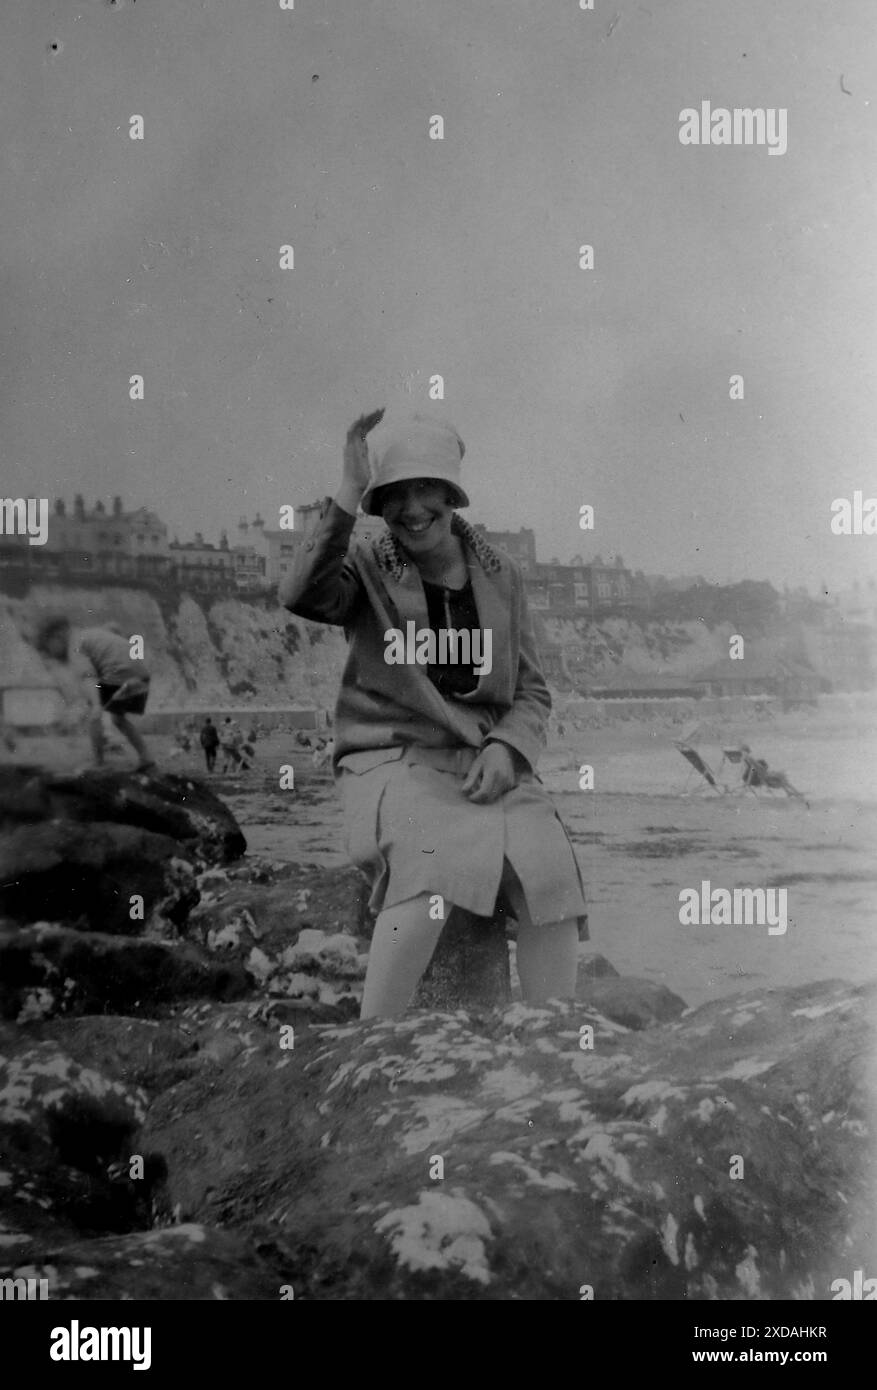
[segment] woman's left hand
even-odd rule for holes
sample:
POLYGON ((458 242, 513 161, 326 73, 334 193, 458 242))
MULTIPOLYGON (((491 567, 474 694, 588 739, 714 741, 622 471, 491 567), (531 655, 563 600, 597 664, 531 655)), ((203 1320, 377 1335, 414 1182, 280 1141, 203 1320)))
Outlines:
POLYGON ((512 754, 509 748, 501 742, 495 741, 487 744, 475 759, 462 785, 462 791, 472 803, 489 804, 498 799, 517 784, 517 776, 512 754))

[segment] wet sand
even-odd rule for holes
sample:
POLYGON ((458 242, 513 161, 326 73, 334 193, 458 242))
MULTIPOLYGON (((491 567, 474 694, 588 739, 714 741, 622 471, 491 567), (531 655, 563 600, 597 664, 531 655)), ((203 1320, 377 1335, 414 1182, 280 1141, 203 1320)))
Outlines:
MULTIPOLYGON (((538 769, 569 830, 589 893, 591 946, 608 957, 619 971, 664 982, 692 1006, 736 991, 836 978, 857 982, 877 975, 877 853, 877 704, 858 700, 756 723, 709 730, 697 745, 715 770, 721 761, 721 746, 745 740, 806 794, 811 809, 780 794, 713 794, 692 774, 671 741, 682 733, 660 719, 568 731, 549 746, 538 769), (704 879, 714 888, 787 888, 789 925, 785 935, 770 935, 766 926, 681 925, 679 891, 699 887, 704 879), (586 762, 594 767, 595 791, 578 791, 578 768, 586 762)), ((256 768, 236 776, 207 779, 229 803, 246 834, 251 851, 277 860, 344 865, 340 807, 329 772, 314 770, 309 755, 284 734, 274 734, 257 745, 256 768), (280 791, 279 768, 286 762, 295 766, 296 790, 280 791)), ((49 763, 64 770, 86 763, 87 743, 78 739, 21 738, 13 761, 49 763)), ((174 758, 170 739, 152 738, 149 743, 163 769, 205 776, 201 752, 174 758)), ((127 754, 113 754, 114 766, 130 765, 127 754)))

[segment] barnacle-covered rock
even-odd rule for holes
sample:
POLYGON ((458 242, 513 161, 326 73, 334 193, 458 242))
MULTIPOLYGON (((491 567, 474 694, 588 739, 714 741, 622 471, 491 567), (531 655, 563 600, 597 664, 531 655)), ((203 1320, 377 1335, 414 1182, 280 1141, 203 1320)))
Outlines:
POLYGON ((738 996, 705 1005, 669 1023, 634 1031, 608 1019, 587 1002, 511 1007, 502 1012, 414 1012, 404 1018, 313 1029, 285 1051, 281 1027, 268 1027, 251 1048, 212 1074, 209 1093, 200 1074, 167 1089, 151 1106, 137 1142, 167 1158, 169 1198, 185 1220, 247 1225, 255 1215, 298 1243, 297 1296, 339 1299, 578 1299, 586 1285, 598 1299, 827 1299, 837 1272, 867 1265, 873 1184, 873 1022, 876 987, 829 982, 738 996))

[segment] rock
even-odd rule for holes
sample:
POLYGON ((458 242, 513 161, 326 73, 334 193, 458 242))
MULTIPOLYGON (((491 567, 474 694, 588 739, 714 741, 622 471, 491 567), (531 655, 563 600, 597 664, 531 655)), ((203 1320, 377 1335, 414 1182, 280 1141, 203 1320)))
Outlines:
POLYGON ((36 1016, 45 1013, 130 1012, 145 1013, 168 1001, 195 996, 224 999, 239 998, 251 990, 246 974, 236 962, 214 961, 192 942, 166 942, 77 931, 50 924, 38 924, 29 928, 0 930, 0 1018, 23 1020, 34 1015, 34 996, 37 996, 36 1016))
POLYGON ((246 1000, 226 1003, 204 1000, 193 1003, 169 1005, 159 1019, 113 1015, 56 1016, 21 1028, 9 1023, 0 1023, 0 1052, 14 1057, 38 1043, 50 1042, 82 1066, 89 1066, 99 1057, 102 1075, 152 1096, 231 1056, 253 1050, 265 1035, 265 1025, 259 1018, 263 1005, 246 1000))
POLYGON ((185 1220, 247 1230, 255 1214, 297 1245, 295 1296, 316 1299, 579 1299, 582 1285, 591 1285, 597 1299, 767 1300, 829 1298, 831 1278, 869 1263, 873 1201, 870 1075, 877 987, 830 982, 724 998, 642 1032, 631 1032, 581 1001, 473 1014, 418 1011, 407 1017, 316 1030, 285 1053, 270 1031, 228 1064, 175 1085, 153 1101, 136 1143, 164 1155, 168 1165, 167 1197, 185 1220), (744 1181, 730 1179, 737 1155, 745 1163, 744 1181))
POLYGON ((220 868, 212 868, 200 873, 197 877, 198 888, 201 895, 223 893, 227 890, 231 881, 227 870, 220 868))
POLYGON ((35 1043, 15 1057, 0 1056, 0 1121, 8 1143, 15 1143, 11 1136, 27 1133, 26 1149, 31 1152, 41 1146, 53 1146, 59 1158, 87 1171, 117 1155, 122 1141, 131 1135, 145 1114, 146 1096, 77 1063, 52 1042, 35 1043))
POLYGON ((227 915, 221 926, 208 928, 206 940, 207 947, 211 952, 232 953, 241 960, 249 951, 252 943, 258 941, 262 934, 254 919, 246 908, 241 908, 232 915, 227 915))
POLYGON ((29 823, 50 818, 52 813, 50 801, 46 787, 44 769, 34 766, 4 765, 0 782, 0 830, 21 822, 29 823))
POLYGON ((298 1296, 299 1286, 294 1248, 284 1254, 275 1239, 264 1239, 195 1224, 184 1224, 99 1239, 59 1242, 42 1242, 38 1252, 27 1251, 27 1259, 11 1270, 11 1277, 47 1278, 49 1299, 125 1301, 152 1300, 276 1300, 298 1296))
POLYGON ((254 947, 247 956, 246 967, 247 971, 259 985, 264 985, 276 970, 276 962, 272 961, 260 948, 254 947))
POLYGON ((207 944, 211 933, 217 933, 230 924, 239 937, 238 947, 232 948, 228 938, 223 938, 223 949, 232 949, 237 958, 245 959, 253 945, 252 936, 270 957, 278 956, 297 942, 300 932, 306 929, 317 929, 331 934, 341 932, 368 940, 373 928, 373 918, 368 908, 368 886, 365 877, 356 869, 329 869, 312 865, 287 865, 277 872, 247 863, 227 872, 231 883, 220 899, 204 902, 190 916, 187 932, 196 934, 207 944), (253 871, 260 872, 262 881, 252 879, 253 871))
POLYGON ((580 950, 578 968, 578 980, 605 977, 619 978, 619 973, 606 957, 598 953, 591 951, 584 953, 580 950))
POLYGON ((82 1067, 54 1043, 46 1040, 26 1048, 14 1056, 0 1054, 0 1166, 4 1209, 13 1231, 23 1234, 87 1229, 124 1231, 145 1223, 154 1181, 166 1170, 152 1155, 144 1155, 144 1177, 137 1185, 127 1181, 128 1161, 133 1152, 132 1135, 145 1115, 146 1093, 110 1079, 93 1067, 82 1067), (125 1159, 125 1177, 121 1182, 110 1177, 110 1166, 117 1159, 125 1159))
POLYGON ((46 806, 50 817, 86 823, 105 822, 138 827, 183 843, 189 856, 205 864, 223 864, 239 858, 246 852, 246 841, 229 808, 207 787, 196 779, 170 774, 144 774, 99 768, 71 776, 48 774, 35 768, 19 769, 12 778, 5 778, 0 798, 0 821, 7 823, 22 820, 30 822, 44 815, 46 806))
POLYGON ((358 1015, 367 960, 364 949, 373 924, 368 908, 368 889, 364 877, 356 870, 332 870, 310 865, 266 869, 267 883, 251 876, 234 882, 220 900, 203 903, 192 915, 186 930, 200 936, 209 950, 242 964, 256 986, 267 992, 272 1004, 290 1000, 290 1008, 278 1011, 295 1015, 304 1010, 323 1021, 337 1021, 358 1015))
POLYGON ((499 912, 495 919, 481 918, 455 908, 450 912, 429 965, 415 992, 414 1007, 435 1009, 488 1008, 503 1007, 511 999, 511 981, 505 919, 499 912))
POLYGON ((285 950, 281 958, 283 966, 295 970, 314 971, 328 976, 340 978, 361 978, 364 974, 355 938, 343 933, 328 934, 314 929, 304 929, 299 934, 296 945, 285 950))
MULTIPOLYGON (((150 1095, 194 1074, 201 1030, 188 1018, 189 1010, 183 1008, 177 1018, 164 1016, 159 1020, 109 1014, 74 1016, 55 1016, 22 1028, 9 1023, 0 1023, 0 1052, 14 1057, 37 1043, 50 1042, 82 1067, 91 1066, 97 1058, 103 1076, 150 1095)), ((213 1005, 220 1017, 226 1009, 241 1006, 213 1005)))
POLYGON ((365 974, 367 958, 359 954, 356 939, 341 933, 330 934, 307 928, 299 932, 296 945, 286 949, 280 958, 271 958, 257 946, 251 949, 245 963, 247 974, 274 999, 281 997, 296 1000, 302 1007, 343 1005, 342 1015, 320 1013, 322 1017, 348 1017, 352 1008, 358 1015, 362 992, 361 982, 365 974))
POLYGON ((685 1002, 665 986, 647 979, 609 975, 587 976, 580 972, 577 982, 576 997, 607 1018, 635 1031, 680 1017, 687 1007, 685 1002))
POLYGON ((132 825, 99 823, 86 826, 63 820, 17 826, 0 837, 0 914, 25 923, 46 920, 86 924, 96 930, 126 933, 161 931, 165 920, 181 925, 199 898, 192 867, 180 854, 179 845, 171 838, 132 825), (143 897, 142 916, 132 916, 131 895, 143 897))

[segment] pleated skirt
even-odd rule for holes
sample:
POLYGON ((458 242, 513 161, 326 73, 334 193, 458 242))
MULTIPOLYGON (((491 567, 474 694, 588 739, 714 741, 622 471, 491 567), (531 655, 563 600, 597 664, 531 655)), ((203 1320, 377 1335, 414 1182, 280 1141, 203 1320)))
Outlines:
POLYGON ((445 756, 446 767, 433 766, 438 750, 409 748, 350 755, 336 769, 343 804, 348 854, 367 875, 371 885, 370 907, 377 912, 423 893, 440 894, 447 903, 481 916, 493 916, 506 862, 518 877, 533 925, 544 925, 577 918, 581 937, 587 937, 587 908, 583 884, 570 840, 556 809, 538 779, 530 773, 494 804, 475 805, 460 791, 474 752, 460 749, 461 759, 445 756))

